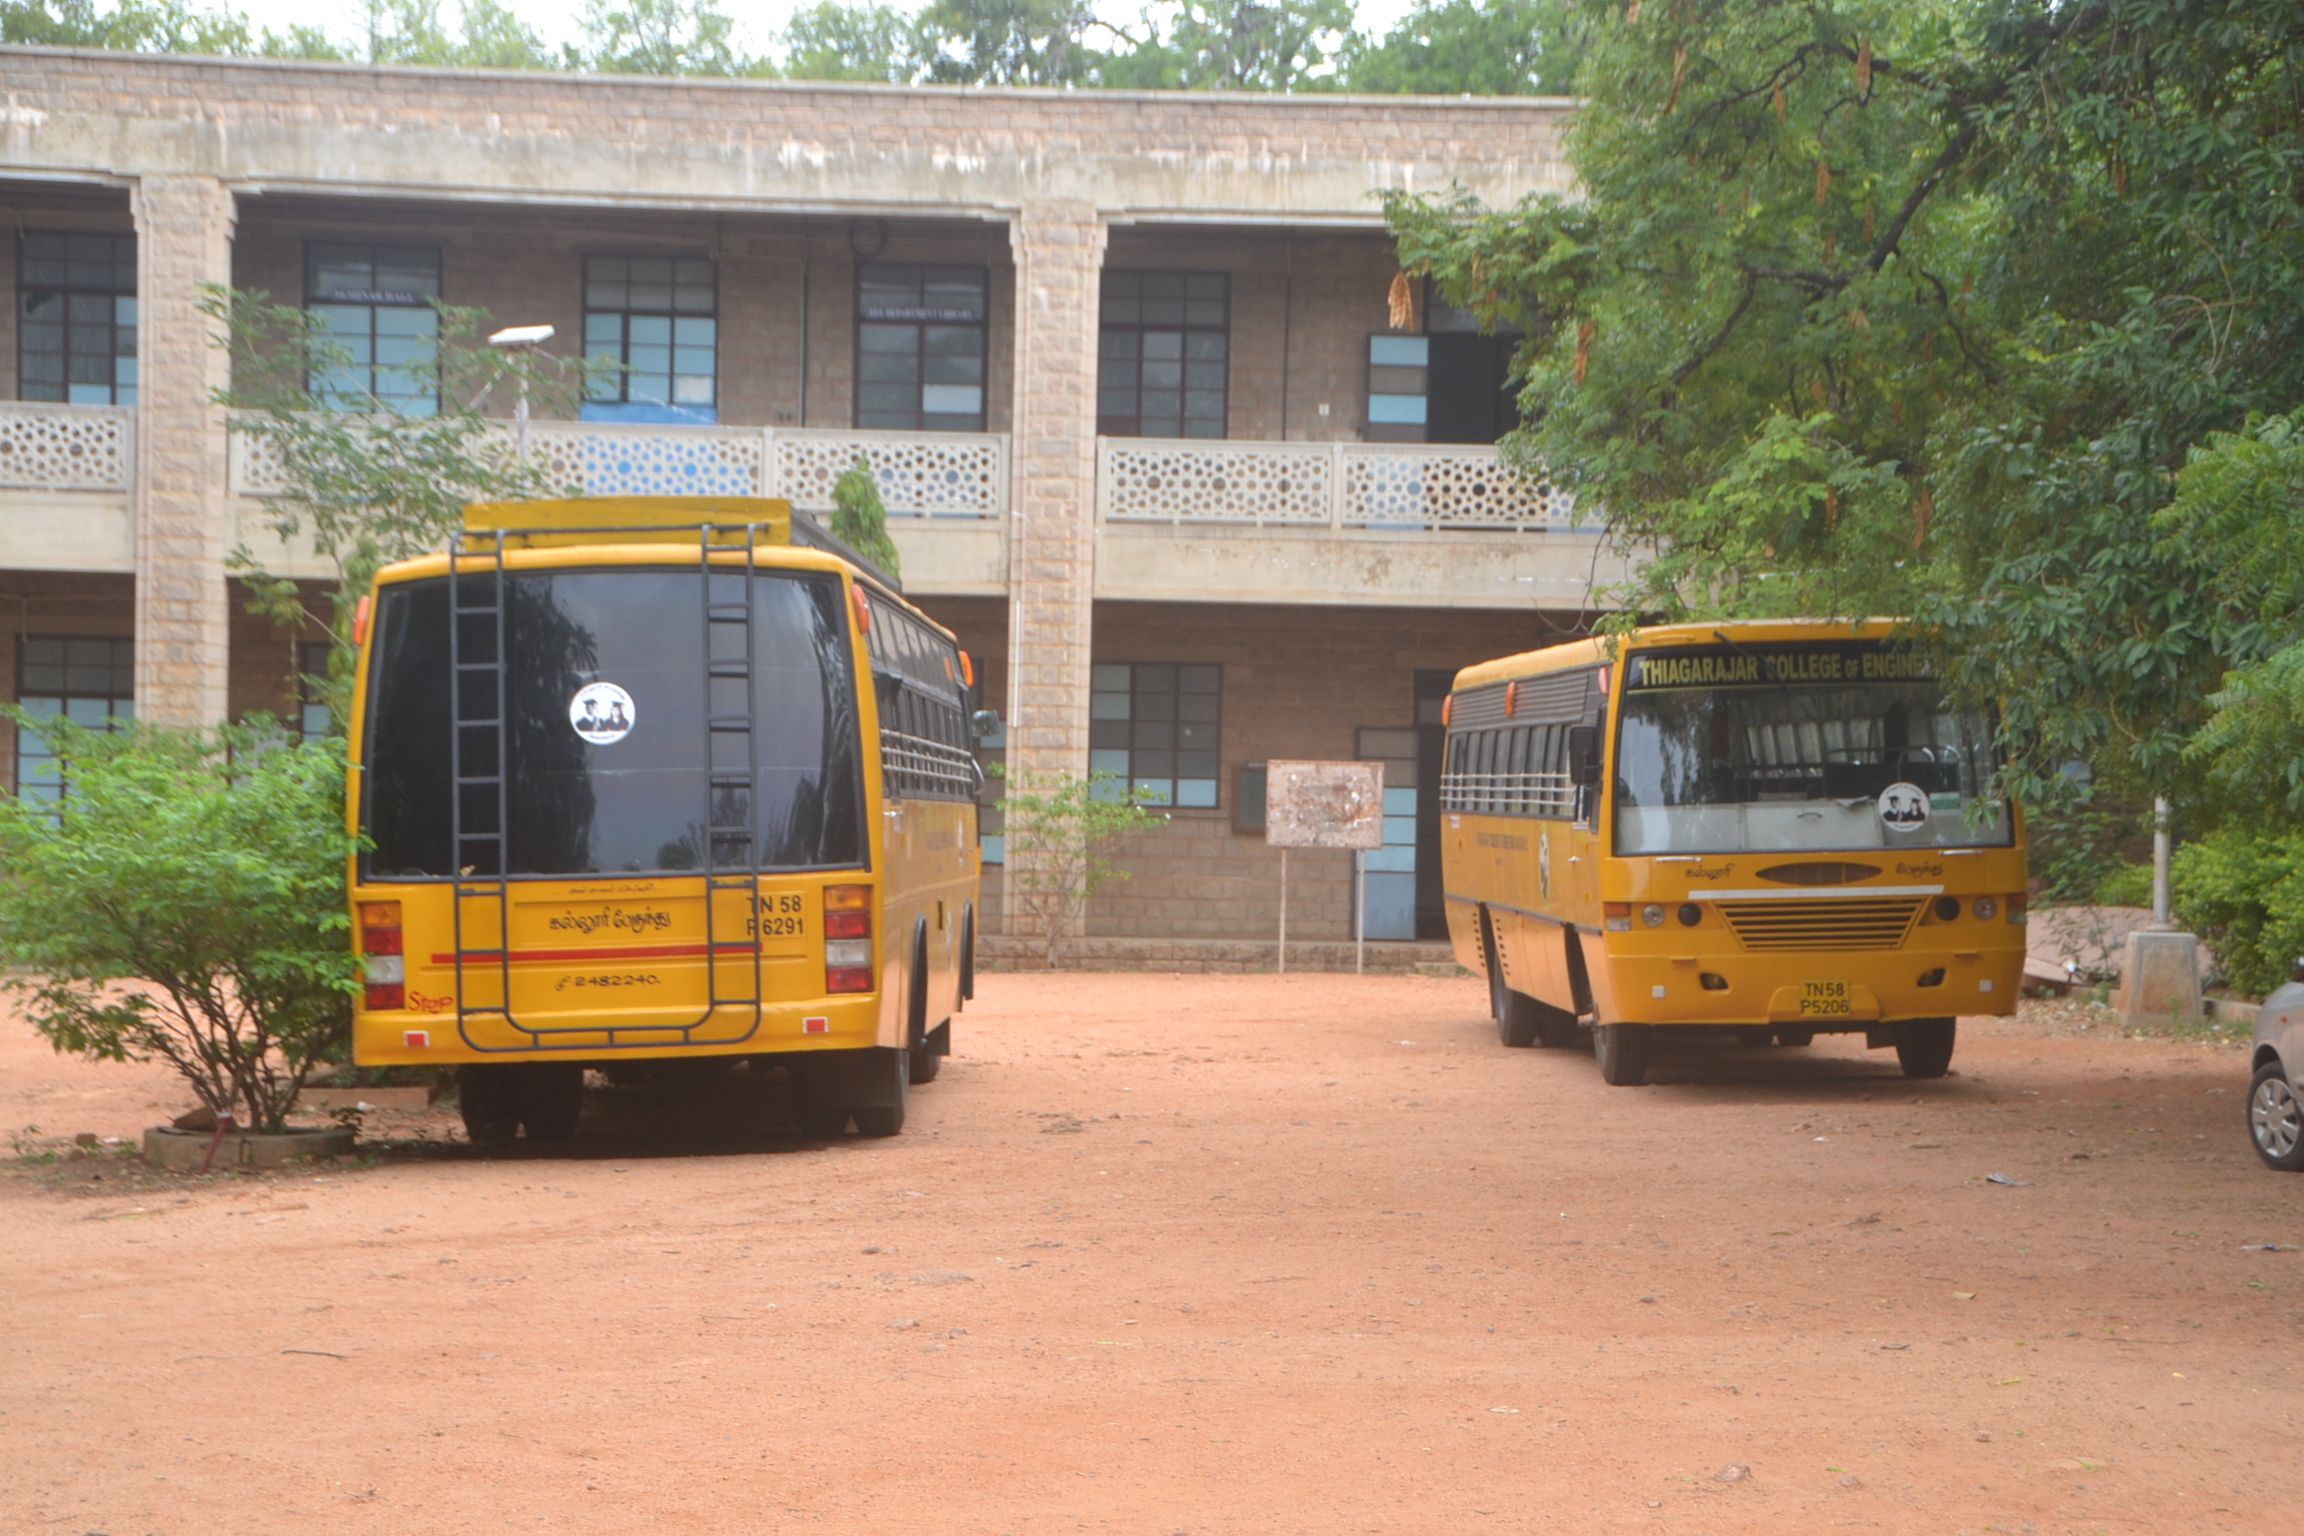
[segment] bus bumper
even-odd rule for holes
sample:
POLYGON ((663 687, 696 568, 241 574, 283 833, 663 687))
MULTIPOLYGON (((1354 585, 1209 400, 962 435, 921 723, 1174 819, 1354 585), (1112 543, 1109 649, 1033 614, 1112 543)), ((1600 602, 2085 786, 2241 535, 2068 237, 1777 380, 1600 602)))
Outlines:
POLYGON ((2013 1014, 2019 1001, 2023 954, 2019 947, 2002 950, 1900 950, 1891 954, 1827 952, 1612 958, 1608 963, 1612 1007, 1608 1022, 1696 1026, 1777 1025, 1835 1032, 1912 1018, 2013 1014))

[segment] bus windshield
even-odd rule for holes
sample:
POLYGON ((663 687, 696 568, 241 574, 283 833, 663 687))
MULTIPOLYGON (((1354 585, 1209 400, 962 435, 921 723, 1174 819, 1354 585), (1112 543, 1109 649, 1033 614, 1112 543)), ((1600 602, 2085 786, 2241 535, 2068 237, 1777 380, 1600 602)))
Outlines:
POLYGON ((2009 846, 2012 829, 2007 805, 1985 797, 1996 762, 1989 716, 1952 709, 1912 655, 1880 646, 1739 646, 1629 656, 1614 765, 1614 850, 1624 855, 2009 846))
MULTIPOLYGON (((708 838, 721 844, 717 862, 730 862, 723 828, 747 821, 742 795, 745 733, 708 730, 707 717, 741 720, 747 688, 719 656, 709 679, 696 570, 652 567, 516 571, 505 576, 505 869, 453 867, 449 586, 445 578, 386 585, 379 594, 368 675, 364 820, 374 843, 363 863, 370 879, 675 873, 705 868, 708 838)), ((852 866, 864 862, 859 724, 848 627, 836 577, 760 570, 752 579, 752 846, 736 855, 770 869, 852 866)), ((465 672, 462 710, 468 721, 493 715, 494 668, 465 672)), ((466 832, 493 830, 497 788, 492 784, 467 787, 466 832)), ((494 774, 494 732, 466 728, 466 777, 494 774)), ((465 660, 488 658, 493 618, 464 617, 465 660)), ((469 607, 486 602, 485 577, 464 577, 459 601, 469 607)))

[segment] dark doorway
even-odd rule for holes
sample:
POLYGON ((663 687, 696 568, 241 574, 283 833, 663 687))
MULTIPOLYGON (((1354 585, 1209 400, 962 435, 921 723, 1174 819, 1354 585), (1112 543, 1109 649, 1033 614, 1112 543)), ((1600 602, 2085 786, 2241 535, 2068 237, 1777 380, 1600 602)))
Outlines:
POLYGON ((1437 333, 1429 336, 1426 441, 1438 444, 1491 444, 1520 422, 1517 403, 1508 385, 1509 363, 1519 338, 1464 334, 1437 333))
POLYGON ((1446 670, 1419 669, 1414 676, 1417 771, 1415 883, 1415 932, 1417 939, 1446 938, 1445 886, 1442 876, 1440 848, 1440 789, 1445 748, 1445 729, 1440 715, 1455 674, 1446 670))

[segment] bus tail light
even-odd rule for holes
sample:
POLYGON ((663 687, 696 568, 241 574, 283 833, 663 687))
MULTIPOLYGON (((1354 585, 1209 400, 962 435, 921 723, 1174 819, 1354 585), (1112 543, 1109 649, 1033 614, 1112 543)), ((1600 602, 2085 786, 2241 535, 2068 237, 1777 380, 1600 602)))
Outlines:
POLYGON ((2026 899, 2021 893, 2008 899, 2005 919, 2008 924, 2016 926, 2027 926, 2027 912, 2026 899))
POLYGON ((401 903, 392 902, 359 903, 360 945, 364 969, 363 1005, 369 1010, 396 1010, 405 1007, 405 966, 401 903))
POLYGON ((871 922, 871 887, 854 885, 827 886, 824 896, 824 917, 826 980, 826 993, 863 993, 873 989, 871 922))
POLYGON ((1629 932, 1631 928, 1632 904, 1628 902, 1603 902, 1604 928, 1610 932, 1629 932))

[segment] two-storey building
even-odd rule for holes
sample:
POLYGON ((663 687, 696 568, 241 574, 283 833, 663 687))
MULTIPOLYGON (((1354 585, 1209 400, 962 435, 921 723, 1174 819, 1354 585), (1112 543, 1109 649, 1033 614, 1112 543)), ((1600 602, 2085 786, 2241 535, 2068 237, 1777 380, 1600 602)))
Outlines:
MULTIPOLYGON (((1561 101, 1103 93, 586 78, 0 50, 0 625, 0 695, 77 717, 203 722, 264 707, 294 716, 302 637, 250 616, 224 562, 243 543, 289 574, 320 577, 314 558, 269 540, 262 508, 276 471, 232 436, 215 398, 226 364, 197 305, 209 285, 229 284, 322 311, 370 383, 431 403, 393 364, 421 351, 437 300, 556 330, 555 346, 610 359, 619 371, 574 420, 534 422, 530 448, 585 491, 776 494, 820 513, 859 454, 875 469, 911 593, 962 635, 1017 770, 1114 771, 1171 809, 1128 853, 1135 877, 1094 904, 1091 934, 1225 938, 1265 930, 1279 869, 1261 834, 1261 765, 1274 758, 1377 758, 1387 763, 1389 847, 1372 857, 1367 931, 1377 937, 1436 933, 1437 702, 1458 665, 1581 630, 1610 565, 1569 502, 1498 461, 1505 342, 1482 336, 1411 283, 1403 312, 1377 194, 1463 184, 1495 204, 1564 185, 1561 101)), ((1312 937, 1351 933, 1349 862, 1332 855, 1292 864, 1291 928, 1312 937)), ((52 767, 0 727, 0 786, 40 785, 52 767)))

